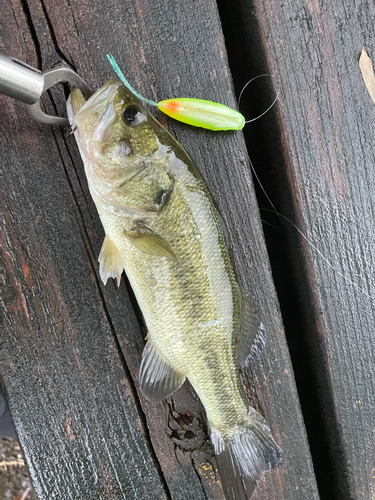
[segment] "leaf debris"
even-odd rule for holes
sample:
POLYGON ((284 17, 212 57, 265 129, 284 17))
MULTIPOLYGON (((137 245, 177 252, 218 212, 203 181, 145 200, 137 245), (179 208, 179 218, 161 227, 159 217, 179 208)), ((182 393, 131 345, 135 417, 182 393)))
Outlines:
POLYGON ((375 103, 375 77, 373 68, 371 60, 363 47, 361 55, 359 60, 359 64, 365 84, 368 91, 374 103, 375 103))

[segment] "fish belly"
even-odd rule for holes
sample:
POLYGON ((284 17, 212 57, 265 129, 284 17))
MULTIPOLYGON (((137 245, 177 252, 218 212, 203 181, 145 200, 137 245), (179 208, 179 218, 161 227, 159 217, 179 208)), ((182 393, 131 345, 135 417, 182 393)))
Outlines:
POLYGON ((239 388, 235 349, 236 337, 239 326, 239 289, 215 208, 203 189, 176 183, 169 205, 155 219, 152 226, 169 244, 176 255, 176 260, 146 254, 137 249, 125 238, 120 222, 108 224, 101 216, 107 234, 118 248, 125 262, 125 270, 145 319, 151 341, 163 357, 177 370, 188 378, 202 400, 210 419, 218 419, 220 414, 232 423, 238 416, 233 407, 233 402, 243 412, 245 408, 239 388))

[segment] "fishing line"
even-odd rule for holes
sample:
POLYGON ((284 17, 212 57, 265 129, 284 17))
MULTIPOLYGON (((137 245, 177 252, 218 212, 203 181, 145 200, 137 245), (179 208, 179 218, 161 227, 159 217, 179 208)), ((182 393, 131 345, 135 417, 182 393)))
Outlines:
MULTIPOLYGON (((294 223, 287 217, 280 213, 276 211, 276 214, 284 219, 290 223, 306 241, 320 256, 332 270, 349 283, 365 294, 367 297, 372 298, 372 296, 364 289, 348 278, 335 267, 324 255, 307 237, 298 227, 295 223, 294 223)), ((260 209, 261 211, 265 211, 273 213, 273 211, 268 209, 260 209)))
POLYGON ((255 177, 261 189, 269 203, 272 207, 275 213, 278 214, 277 210, 275 206, 268 195, 263 186, 258 176, 254 166, 250 158, 249 157, 250 166, 255 177))
MULTIPOLYGON (((242 89, 239 95, 238 102, 238 109, 240 106, 240 104, 243 93, 247 86, 255 80, 259 78, 269 76, 270 78, 274 78, 274 76, 273 75, 265 74, 260 74, 262 75, 258 75, 245 84, 245 85, 242 89)), ((266 114, 274 105, 279 98, 279 93, 277 93, 275 98, 269 107, 261 114, 255 118, 245 121, 245 124, 247 124, 257 120, 266 114)))
MULTIPOLYGON (((260 187, 266 198, 276 214, 278 213, 275 206, 268 195, 263 186, 260 180, 253 164, 250 158, 249 159, 250 165, 253 173, 260 187)), ((244 91, 250 83, 259 78, 268 76, 273 77, 272 75, 266 74, 262 74, 256 76, 249 81, 245 85, 242 89, 239 95, 238 102, 238 108, 240 105, 241 99, 244 91)), ((266 111, 256 118, 255 118, 244 123, 249 123, 256 120, 260 118, 271 109, 271 108, 275 103, 278 98, 278 92, 276 97, 272 103, 267 109, 266 111)))
POLYGON ((144 97, 132 87, 125 77, 111 53, 110 53, 106 55, 106 56, 112 67, 117 75, 129 90, 134 94, 141 100, 153 106, 157 107, 157 103, 144 97))
POLYGON ((335 267, 324 255, 309 239, 299 228, 298 226, 287 217, 282 214, 278 212, 270 198, 266 192, 258 176, 254 166, 249 157, 250 166, 255 177, 260 187, 266 198, 274 210, 266 209, 259 209, 262 211, 266 211, 271 213, 275 213, 280 219, 282 218, 289 222, 298 232, 306 241, 310 247, 314 249, 326 263, 330 268, 346 281, 365 294, 367 297, 372 298, 372 296, 363 288, 358 285, 353 281, 348 278, 335 267))
MULTIPOLYGON (((287 217, 277 211, 275 206, 268 195, 261 182, 253 164, 249 157, 250 166, 254 176, 267 200, 273 209, 274 210, 264 209, 259 209, 261 210, 276 214, 280 220, 283 218, 292 225, 305 240, 311 248, 313 248, 328 266, 336 273, 346 281, 370 298, 372 297, 366 290, 355 283, 338 270, 310 240, 299 228, 298 226, 287 217)), ((240 106, 241 98, 245 89, 250 83, 259 78, 267 76, 274 78, 274 75, 262 74, 253 78, 248 82, 246 84, 241 91, 238 100, 238 106, 240 106)), ((279 98, 279 94, 277 93, 276 97, 272 103, 265 112, 264 112, 256 118, 246 121, 246 124, 256 120, 260 118, 269 111, 279 98)))

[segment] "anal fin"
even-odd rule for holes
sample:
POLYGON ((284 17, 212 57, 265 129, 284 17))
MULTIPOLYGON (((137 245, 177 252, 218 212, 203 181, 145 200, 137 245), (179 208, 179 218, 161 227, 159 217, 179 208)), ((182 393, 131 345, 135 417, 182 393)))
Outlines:
POLYGON ((119 287, 122 272, 124 268, 124 262, 117 248, 106 234, 98 259, 100 265, 99 269, 99 273, 104 285, 106 285, 108 278, 117 278, 117 284, 119 287))
POLYGON ((159 402, 171 395, 174 392, 185 382, 185 376, 174 369, 161 355, 154 347, 150 340, 148 340, 143 352, 139 375, 140 383, 140 388, 144 396, 150 401, 154 403, 159 402))

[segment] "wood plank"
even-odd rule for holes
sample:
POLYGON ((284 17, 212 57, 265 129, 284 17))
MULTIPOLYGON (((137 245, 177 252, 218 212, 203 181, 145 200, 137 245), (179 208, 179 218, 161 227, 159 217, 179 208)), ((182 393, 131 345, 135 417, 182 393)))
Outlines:
MULTIPOLYGON (((0 363, 16 428, 38 498, 145 498, 150 497, 167 498, 167 489, 159 474, 157 460, 149 445, 148 434, 133 383, 119 355, 110 320, 103 305, 94 273, 87 239, 51 129, 32 123, 25 108, 1 96, 1 160, 2 176, 0 200, 1 210, 0 238, 1 252, 1 298, 2 302, 0 363)), ((22 50, 23 32, 16 25, 8 4, 3 11, 8 21, 4 43, 11 54, 35 65, 36 61, 22 50)), ((17 11, 17 22, 27 21, 17 11)))
MULTIPOLYGON (((12 293, 3 317, 6 328, 1 349, 5 381, 21 442, 40 498, 57 498, 57 489, 65 485, 64 498, 78 498, 69 488, 72 483, 82 490, 95 477, 89 463, 83 460, 87 455, 82 435, 91 443, 101 443, 102 449, 91 459, 106 463, 115 455, 112 473, 120 471, 114 484, 127 486, 127 498, 149 498, 136 479, 145 470, 130 445, 125 457, 119 454, 125 439, 143 446, 143 461, 149 461, 146 488, 155 488, 151 498, 224 499, 211 447, 207 440, 207 428, 203 408, 189 385, 161 404, 152 406, 137 393, 139 362, 144 342, 124 285, 117 291, 112 283, 104 289, 99 282, 95 258, 100 248, 103 232, 87 188, 79 155, 73 138, 34 124, 19 105, 5 98, 0 112, 5 116, 3 146, 9 162, 3 172, 3 229, 8 259, 14 268, 4 271, 12 293), (49 455, 53 455, 53 465, 63 467, 62 478, 51 473, 49 455), (147 446, 147 429, 142 426, 144 416, 157 460, 147 446), (77 457, 83 473, 80 481, 75 471, 77 457), (43 425, 43 436, 36 440, 35 429, 43 425), (130 416, 130 424, 124 423, 123 407, 130 416), (139 435, 133 432, 134 422, 138 422, 139 435), (64 321, 62 331, 58 330, 61 317, 64 321), (33 418, 26 422, 32 407, 33 418), (117 349, 117 342, 121 347, 123 359, 117 349), (113 442, 106 444, 110 433, 113 442), (130 493, 130 480, 135 488, 130 493)), ((143 1, 77 2, 29 0, 23 4, 31 31, 27 28, 21 4, 12 0, 12 12, 7 4, 8 29, 2 43, 6 51, 32 64, 38 59, 44 70, 63 58, 75 67, 94 89, 113 75, 103 55, 111 50, 133 85, 144 95, 156 100, 176 96, 207 98, 236 106, 216 4, 212 1, 148 3, 143 1), (12 22, 13 13, 25 34, 12 22)), ((300 500, 302 494, 312 500, 318 496, 288 353, 271 276, 252 184, 247 154, 242 134, 215 134, 168 122, 169 129, 189 150, 207 181, 227 223, 240 279, 247 291, 253 296, 268 333, 267 346, 254 368, 243 376, 252 403, 265 415, 286 456, 285 465, 265 476, 253 498, 300 500)), ((53 106, 47 96, 44 101, 48 110, 63 112, 63 94, 52 91, 53 106)))
MULTIPOLYGON (((281 95, 276 117, 278 123, 254 124, 252 130, 259 142, 259 127, 266 133, 261 138, 270 160, 266 175, 273 179, 266 181, 279 210, 298 224, 310 240, 332 265, 334 269, 289 226, 287 233, 289 249, 288 259, 293 269, 298 300, 289 314, 301 313, 303 330, 293 334, 305 339, 301 342, 309 349, 311 374, 315 377, 315 390, 318 397, 317 420, 323 419, 324 429, 319 428, 311 419, 310 428, 315 458, 324 459, 317 467, 318 477, 321 482, 321 499, 375 499, 374 465, 375 461, 374 419, 375 399, 374 299, 375 295, 374 268, 375 243, 373 226, 375 173, 373 146, 375 142, 374 116, 375 108, 367 92, 358 65, 363 44, 374 62, 375 58, 374 28, 375 8, 372 3, 300 1, 290 0, 278 2, 256 0, 252 3, 241 1, 238 16, 244 21, 238 44, 246 38, 265 48, 269 72, 276 76, 276 89, 281 95), (252 27, 259 22, 259 30, 255 37, 252 27), (278 130, 281 141, 274 135, 278 130)), ((265 72, 261 54, 253 58, 256 72, 265 72)), ((305 399, 307 409, 313 398, 311 392, 305 399)), ((242 67, 251 67, 243 53, 242 67)), ((296 351, 296 356, 306 358, 305 354, 296 351)), ((300 383, 306 388, 306 380, 300 383)), ((248 46, 247 53, 254 51, 248 46)))

